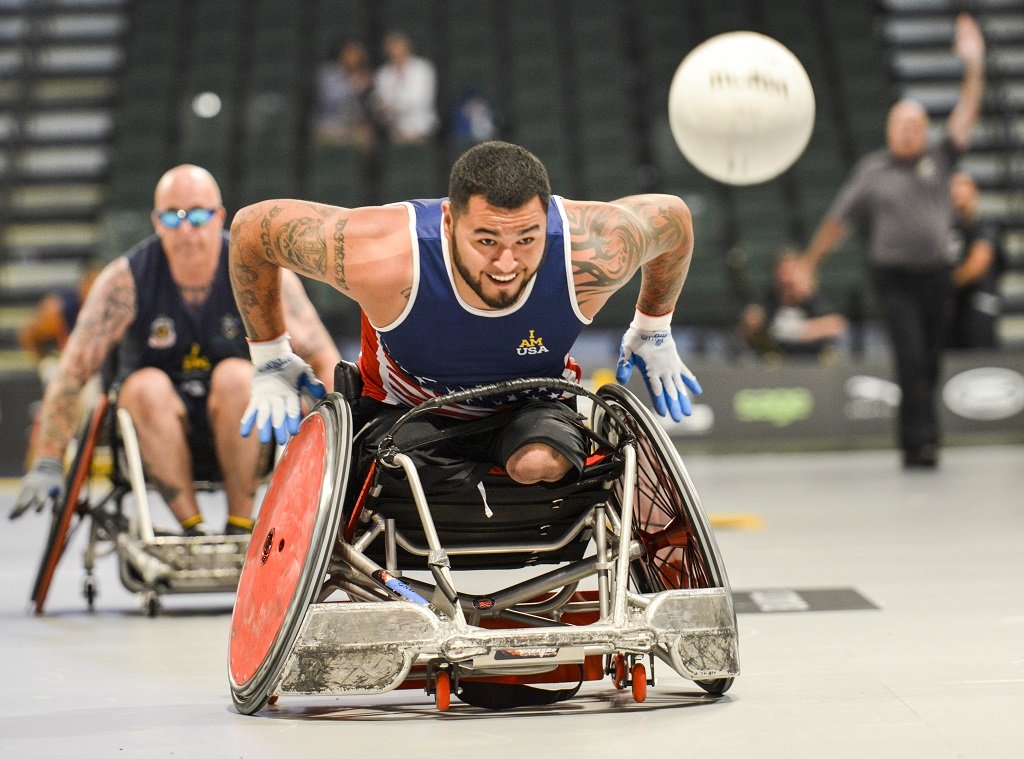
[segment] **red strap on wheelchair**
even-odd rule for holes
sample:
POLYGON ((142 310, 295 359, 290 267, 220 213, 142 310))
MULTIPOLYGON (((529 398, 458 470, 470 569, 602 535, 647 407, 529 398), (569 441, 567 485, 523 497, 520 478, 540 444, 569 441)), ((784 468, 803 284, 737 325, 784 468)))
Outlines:
POLYGON ((347 543, 351 543, 354 537, 356 528, 367 498, 368 492, 373 481, 376 467, 376 460, 372 460, 370 464, 361 491, 345 525, 343 533, 343 538, 347 543))

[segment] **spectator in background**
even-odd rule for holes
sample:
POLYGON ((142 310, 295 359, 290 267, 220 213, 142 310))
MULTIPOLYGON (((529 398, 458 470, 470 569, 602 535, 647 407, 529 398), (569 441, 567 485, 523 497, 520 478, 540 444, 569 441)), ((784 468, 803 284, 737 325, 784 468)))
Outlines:
POLYGON ((433 63, 414 54, 408 35, 394 30, 384 38, 384 53, 388 61, 377 70, 374 84, 377 115, 391 143, 402 144, 422 142, 433 137, 439 124, 439 119, 436 110, 436 71, 433 63))
POLYGON ((332 50, 331 58, 322 64, 317 74, 316 99, 313 112, 312 133, 314 139, 323 143, 351 145, 370 150, 375 142, 375 132, 372 115, 373 75, 366 46, 356 39, 347 39, 336 44, 332 50))
POLYGON ((935 468, 940 439, 936 405, 942 353, 946 341, 948 305, 952 295, 949 235, 954 219, 948 184, 958 157, 969 148, 972 129, 978 119, 984 88, 985 43, 978 25, 970 15, 962 12, 956 20, 953 50, 965 63, 958 102, 947 120, 944 138, 939 143, 928 145, 928 116, 920 103, 904 98, 891 107, 887 122, 887 149, 870 153, 857 164, 814 235, 802 263, 813 273, 824 256, 840 243, 858 222, 866 222, 871 230, 867 256, 871 277, 890 339, 901 396, 899 412, 899 440, 906 468, 935 468))
POLYGON ((841 314, 834 311, 818 294, 814 281, 806 267, 800 266, 799 252, 787 249, 779 255, 774 265, 772 287, 765 306, 751 303, 744 309, 739 330, 745 343, 763 355, 770 356, 776 355, 790 357, 820 357, 834 346, 847 329, 847 319, 841 314))
POLYGON ((492 101, 481 89, 470 87, 463 91, 452 110, 451 127, 451 137, 457 149, 463 150, 475 144, 495 139, 498 135, 498 117, 492 101))
POLYGON ((998 242, 998 231, 994 225, 983 222, 978 215, 978 188, 972 177, 959 171, 950 180, 950 189, 955 214, 954 239, 958 262, 952 273, 954 292, 953 310, 947 346, 951 348, 998 348, 997 323, 1001 305, 998 290, 998 277, 1002 270, 998 242))

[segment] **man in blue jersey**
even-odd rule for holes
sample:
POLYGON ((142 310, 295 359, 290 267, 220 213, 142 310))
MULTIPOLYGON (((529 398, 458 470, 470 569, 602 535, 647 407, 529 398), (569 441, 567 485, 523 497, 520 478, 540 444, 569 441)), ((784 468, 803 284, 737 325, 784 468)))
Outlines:
MULTIPOLYGON (((552 195, 545 166, 520 146, 494 141, 469 148, 452 167, 448 198, 353 209, 292 200, 266 201, 240 210, 233 221, 230 272, 250 342, 254 367, 252 398, 243 421, 243 435, 256 428, 263 440, 296 433, 299 421, 296 383, 307 370, 289 346, 278 296, 280 267, 323 281, 359 303, 364 317, 359 365, 365 386, 355 416, 390 418, 424 399, 478 384, 525 377, 580 378, 579 368, 569 354, 576 337, 610 298, 640 269, 642 282, 634 319, 622 342, 618 377, 627 382, 634 365, 642 371, 659 413, 678 419, 691 412, 688 391, 700 392, 698 382, 679 358, 670 330, 671 316, 689 267, 694 242, 689 211, 679 197, 645 194, 608 202, 573 201, 552 195)), ((462 444, 462 453, 486 467, 495 463, 519 483, 555 482, 583 468, 585 447, 575 411, 555 397, 505 397, 489 405, 467 404, 428 417, 437 428, 501 411, 508 423, 462 444)), ((460 472, 457 478, 471 485, 475 472, 460 472)))
MULTIPOLYGON (((252 373, 241 320, 231 290, 227 269, 227 237, 223 230, 225 214, 217 181, 200 166, 182 165, 169 170, 156 185, 152 217, 155 234, 106 266, 90 290, 60 358, 57 374, 45 392, 35 463, 23 480, 11 517, 60 499, 63 486, 63 454, 77 426, 80 393, 86 380, 101 369, 110 354, 116 354, 113 381, 118 386, 117 405, 131 412, 148 481, 165 499, 186 534, 200 534, 202 520, 193 486, 194 479, 222 477, 228 502, 227 533, 250 532, 260 447, 255 441, 242 440, 236 432, 248 397, 252 373)), ((296 349, 329 381, 340 356, 295 276, 290 274, 282 280, 282 297, 296 349)))

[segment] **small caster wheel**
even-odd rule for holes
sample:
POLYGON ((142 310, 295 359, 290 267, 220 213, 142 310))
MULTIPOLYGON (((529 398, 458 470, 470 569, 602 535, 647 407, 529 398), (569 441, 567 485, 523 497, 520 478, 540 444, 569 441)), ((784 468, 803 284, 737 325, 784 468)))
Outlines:
POLYGON ((632 668, 632 694, 634 699, 637 703, 641 703, 646 700, 647 690, 647 685, 646 670, 644 666, 641 662, 635 662, 632 668))
POLYGON ((82 592, 87 604, 87 608, 91 612, 95 610, 95 601, 98 594, 98 588, 95 579, 91 576, 86 576, 83 582, 83 587, 82 592))
POLYGON ((443 712, 447 711, 450 705, 451 695, 451 685, 449 675, 447 671, 441 670, 437 672, 435 682, 435 704, 438 711, 443 712))
POLYGON ((160 605, 159 595, 153 591, 149 591, 144 594, 143 601, 143 611, 147 617, 154 618, 159 615, 160 605))
POLYGON ((626 667, 625 656, 621 653, 612 654, 611 671, 613 679, 613 683, 616 689, 624 689, 626 684, 626 667))

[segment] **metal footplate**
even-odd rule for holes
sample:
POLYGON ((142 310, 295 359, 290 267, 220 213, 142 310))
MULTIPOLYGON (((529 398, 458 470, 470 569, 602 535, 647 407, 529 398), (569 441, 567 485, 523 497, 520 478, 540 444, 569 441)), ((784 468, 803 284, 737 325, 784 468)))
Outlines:
POLYGON ((731 598, 725 589, 667 591, 652 595, 647 609, 632 609, 624 626, 601 622, 584 626, 564 626, 492 630, 440 618, 428 608, 411 603, 323 603, 310 605, 295 643, 283 667, 274 692, 281 695, 375 694, 390 690, 403 683, 413 665, 440 657, 478 675, 538 672, 566 663, 581 663, 586 655, 615 652, 656 653, 684 677, 701 680, 735 676, 738 672, 737 640, 731 598))
POLYGON ((115 538, 120 557, 131 569, 144 586, 152 588, 159 586, 171 592, 233 591, 237 586, 250 536, 158 537, 150 541, 143 541, 122 532, 115 538))
POLYGON ((697 590, 669 590, 654 595, 645 615, 650 625, 658 631, 658 652, 681 676, 695 680, 702 680, 736 676, 739 672, 737 631, 731 595, 726 589, 712 588, 697 590))

